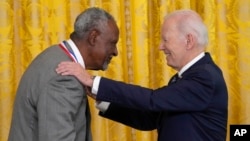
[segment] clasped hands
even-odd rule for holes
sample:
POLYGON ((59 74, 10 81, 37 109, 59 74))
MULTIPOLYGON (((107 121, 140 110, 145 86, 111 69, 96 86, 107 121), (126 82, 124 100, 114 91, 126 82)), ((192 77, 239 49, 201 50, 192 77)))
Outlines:
POLYGON ((56 72, 61 75, 72 75, 76 77, 85 87, 84 87, 87 94, 91 97, 95 99, 96 99, 96 95, 91 93, 91 88, 93 85, 93 76, 89 74, 86 69, 82 67, 79 63, 66 61, 64 62, 59 63, 57 69, 56 67, 56 72))

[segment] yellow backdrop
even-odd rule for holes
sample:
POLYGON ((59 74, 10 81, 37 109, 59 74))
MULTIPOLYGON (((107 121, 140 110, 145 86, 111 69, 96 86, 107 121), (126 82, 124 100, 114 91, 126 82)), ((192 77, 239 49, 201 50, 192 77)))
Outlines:
MULTIPOLYGON (((158 46, 160 38, 160 28, 162 21, 164 15, 177 9, 188 8, 195 10, 202 16, 209 29, 210 44, 206 50, 210 51, 217 64, 222 68, 228 86, 229 96, 229 124, 250 124, 250 53, 250 0, 0 0, 0 141, 6 141, 8 136, 15 93, 21 76, 28 65, 37 54, 52 44, 56 44, 65 39, 68 39, 76 16, 87 7, 96 6, 103 8, 110 12, 116 18, 120 31, 120 39, 118 45, 119 56, 113 60, 107 71, 103 72, 90 72, 115 79, 152 88, 156 88, 166 84, 174 71, 167 66, 163 54, 158 50, 158 46)), ((94 141, 155 141, 157 135, 156 131, 146 132, 139 131, 97 116, 97 111, 94 107, 94 101, 90 100, 92 116, 92 125, 94 141)))

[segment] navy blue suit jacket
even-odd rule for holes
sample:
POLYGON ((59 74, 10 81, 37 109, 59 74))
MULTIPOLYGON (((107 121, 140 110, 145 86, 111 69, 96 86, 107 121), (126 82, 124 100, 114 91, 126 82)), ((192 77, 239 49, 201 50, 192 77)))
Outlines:
POLYGON ((228 108, 228 96, 226 84, 221 71, 212 60, 209 54, 207 52, 204 57, 197 62, 182 74, 182 78, 175 83, 172 83, 167 86, 162 87, 155 90, 150 89, 134 85, 126 84, 122 82, 115 81, 105 78, 101 78, 99 88, 97 95, 97 100, 104 101, 108 101, 112 103, 105 113, 100 113, 100 115, 110 119, 124 124, 140 130, 150 130, 157 129, 158 133, 158 141, 225 141, 226 139, 228 108))

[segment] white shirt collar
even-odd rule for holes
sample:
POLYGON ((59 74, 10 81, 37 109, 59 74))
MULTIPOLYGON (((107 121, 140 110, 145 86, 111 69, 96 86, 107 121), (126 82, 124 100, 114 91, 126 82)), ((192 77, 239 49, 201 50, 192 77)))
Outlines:
POLYGON ((85 68, 85 64, 83 58, 80 53, 80 52, 74 42, 70 39, 69 39, 65 41, 69 44, 73 51, 75 55, 78 62, 79 63, 80 63, 83 68, 85 68))
POLYGON ((189 68, 203 57, 205 56, 205 53, 203 52, 201 53, 196 57, 193 59, 183 67, 182 68, 178 73, 178 75, 181 79, 182 76, 181 76, 183 73, 184 72, 189 68))

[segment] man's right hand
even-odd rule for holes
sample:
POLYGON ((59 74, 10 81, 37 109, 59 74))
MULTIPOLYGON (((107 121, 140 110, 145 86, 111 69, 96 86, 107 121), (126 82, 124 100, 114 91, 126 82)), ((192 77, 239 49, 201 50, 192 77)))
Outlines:
POLYGON ((82 84, 86 86, 91 87, 93 86, 93 78, 95 78, 86 71, 88 70, 86 70, 78 63, 68 61, 64 61, 64 62, 59 63, 58 68, 57 66, 56 71, 58 74, 65 75, 72 75, 76 77, 82 84))

